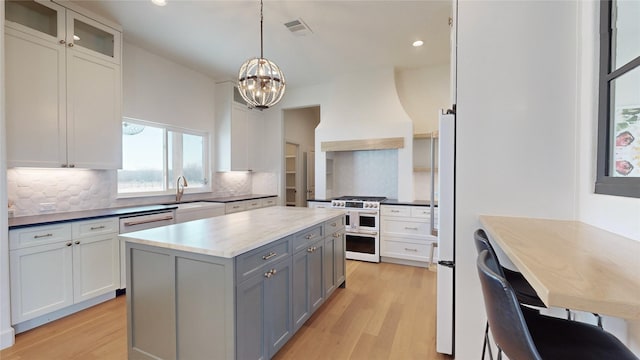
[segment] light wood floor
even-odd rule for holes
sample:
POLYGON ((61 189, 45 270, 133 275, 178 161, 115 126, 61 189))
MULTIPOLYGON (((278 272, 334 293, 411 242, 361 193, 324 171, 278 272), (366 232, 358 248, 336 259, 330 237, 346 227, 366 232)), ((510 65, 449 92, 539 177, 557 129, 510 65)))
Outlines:
MULTIPOLYGON (((279 360, 290 359, 415 359, 438 360, 451 358, 435 353, 435 307, 436 273, 425 269, 384 263, 376 264, 347 260, 347 287, 336 291, 330 298, 274 358, 279 360)), ((126 359, 126 306, 125 295, 110 301, 16 336, 16 345, 0 352, 0 360, 76 359, 126 359)))

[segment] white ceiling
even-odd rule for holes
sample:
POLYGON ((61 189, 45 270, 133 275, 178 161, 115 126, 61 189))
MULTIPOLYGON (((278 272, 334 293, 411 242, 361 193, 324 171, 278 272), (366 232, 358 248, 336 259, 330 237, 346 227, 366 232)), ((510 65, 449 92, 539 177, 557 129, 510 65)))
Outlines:
MULTIPOLYGON (((398 69, 409 69, 449 63, 449 19, 451 12, 451 1, 422 0, 418 1, 330 1, 292 0, 286 1, 264 0, 264 57, 277 63, 284 72, 288 85, 294 87, 327 81, 337 75, 370 68, 391 67, 398 69), (294 36, 283 24, 301 17, 314 32, 307 36, 294 36), (424 41, 423 47, 415 48, 410 44, 418 38, 424 41)), ((154 6, 150 0, 79 0, 73 2, 122 25, 125 40, 211 76, 217 80, 234 79, 242 62, 260 54, 260 32, 259 1, 217 1, 169 0, 165 7, 154 6)))

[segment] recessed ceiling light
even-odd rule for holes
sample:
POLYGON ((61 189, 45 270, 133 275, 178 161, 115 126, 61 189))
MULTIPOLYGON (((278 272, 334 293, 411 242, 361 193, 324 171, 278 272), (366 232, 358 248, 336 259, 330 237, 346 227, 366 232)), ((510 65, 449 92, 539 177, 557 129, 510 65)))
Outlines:
POLYGON ((421 40, 418 40, 414 41, 412 45, 415 47, 419 47, 423 45, 425 43, 421 40))
POLYGON ((158 6, 164 6, 168 3, 167 2, 166 0, 151 0, 153 4, 154 4, 158 6))

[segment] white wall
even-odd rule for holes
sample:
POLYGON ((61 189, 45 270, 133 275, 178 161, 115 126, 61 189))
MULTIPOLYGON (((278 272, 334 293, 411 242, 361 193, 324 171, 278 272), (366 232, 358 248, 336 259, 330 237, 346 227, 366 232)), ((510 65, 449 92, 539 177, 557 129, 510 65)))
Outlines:
POLYGON ((485 214, 570 219, 576 219, 576 141, 575 137, 576 119, 576 2, 520 1, 460 1, 458 8, 457 120, 456 209, 456 302, 455 307, 456 359, 476 359, 480 357, 485 318, 481 291, 475 266, 476 250, 472 241, 473 231, 480 226, 478 215, 485 214))
MULTIPOLYGON (((578 135, 577 154, 578 173, 577 182, 578 192, 577 207, 577 216, 579 220, 631 238, 640 241, 640 199, 593 194, 596 172, 598 88, 599 40, 599 2, 591 0, 578 2, 578 19, 579 23, 578 32, 578 74, 577 131, 578 135)), ((640 321, 629 321, 626 341, 636 354, 640 354, 640 321)), ((608 328, 614 319, 604 319, 604 325, 608 328)))
POLYGON ((396 71, 396 86, 399 98, 404 108, 413 121, 414 127, 414 133, 429 133, 438 130, 439 109, 447 109, 451 107, 450 90, 450 63, 447 64, 425 67, 417 69, 411 69, 396 71))
POLYGON ((5 105, 4 60, 4 26, 5 12, 4 1, 0 3, 0 191, 0 298, 0 350, 14 344, 14 331, 11 326, 10 315, 9 265, 8 246, 8 239, 7 208, 3 205, 7 203, 6 160, 5 105))

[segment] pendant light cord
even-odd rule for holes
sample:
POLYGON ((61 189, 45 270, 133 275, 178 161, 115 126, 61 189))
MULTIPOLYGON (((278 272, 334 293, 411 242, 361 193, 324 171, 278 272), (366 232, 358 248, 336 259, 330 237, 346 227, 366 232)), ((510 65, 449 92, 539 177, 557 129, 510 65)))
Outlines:
POLYGON ((260 5, 261 5, 260 12, 261 17, 260 22, 260 33, 261 41, 261 53, 260 57, 261 59, 264 58, 263 53, 263 1, 261 0, 260 5))

